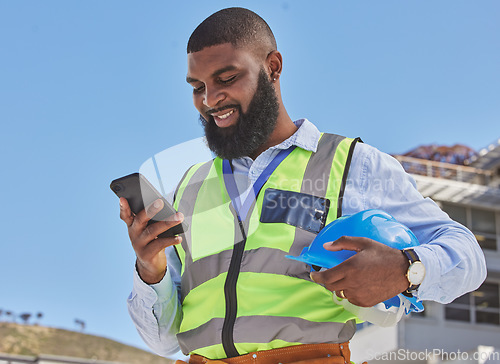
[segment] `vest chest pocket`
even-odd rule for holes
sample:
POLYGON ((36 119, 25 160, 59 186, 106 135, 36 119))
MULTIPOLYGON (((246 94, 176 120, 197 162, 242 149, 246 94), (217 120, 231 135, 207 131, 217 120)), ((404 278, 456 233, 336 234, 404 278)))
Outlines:
POLYGON ((303 193, 270 188, 265 190, 260 221, 263 223, 284 223, 310 232, 317 233, 325 226, 330 203, 328 199, 303 193))

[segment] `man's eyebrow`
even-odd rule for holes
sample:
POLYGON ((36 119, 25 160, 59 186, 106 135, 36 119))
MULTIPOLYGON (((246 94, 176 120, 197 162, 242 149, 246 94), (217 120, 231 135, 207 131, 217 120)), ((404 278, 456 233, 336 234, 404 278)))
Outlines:
MULTIPOLYGON (((211 77, 216 77, 223 73, 228 71, 232 71, 237 69, 237 67, 233 65, 230 65, 219 69, 212 73, 211 77)), ((187 75, 186 80, 187 83, 200 82, 199 80, 188 76, 187 75)))

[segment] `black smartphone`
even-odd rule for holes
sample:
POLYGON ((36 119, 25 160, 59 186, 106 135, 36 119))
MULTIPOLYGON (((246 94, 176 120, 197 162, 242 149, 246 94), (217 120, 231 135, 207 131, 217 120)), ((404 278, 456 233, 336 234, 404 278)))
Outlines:
MULTIPOLYGON (((165 220, 176 212, 172 205, 166 201, 166 200, 142 174, 138 173, 134 173, 129 175, 113 180, 110 185, 111 190, 119 197, 123 197, 127 199, 132 212, 136 214, 158 199, 163 200, 164 206, 148 223, 148 225, 156 222, 165 220)), ((171 228, 159 235, 160 238, 171 237, 182 233, 187 230, 187 226, 183 221, 182 223, 171 228)))

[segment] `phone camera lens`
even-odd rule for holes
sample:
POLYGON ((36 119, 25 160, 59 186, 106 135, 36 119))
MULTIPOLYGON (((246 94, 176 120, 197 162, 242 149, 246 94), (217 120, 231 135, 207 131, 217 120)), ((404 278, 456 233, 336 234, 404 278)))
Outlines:
POLYGON ((113 189, 115 192, 119 192, 122 191, 122 187, 119 183, 117 186, 116 184, 113 188, 113 189))

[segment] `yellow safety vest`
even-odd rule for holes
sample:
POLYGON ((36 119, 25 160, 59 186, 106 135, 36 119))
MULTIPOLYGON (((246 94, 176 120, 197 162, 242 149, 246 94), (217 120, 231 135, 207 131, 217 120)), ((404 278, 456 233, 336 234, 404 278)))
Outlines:
POLYGON ((183 354, 194 353, 213 359, 232 357, 252 352, 302 344, 321 343, 336 343, 348 341, 355 333, 355 316, 333 301, 331 292, 310 280, 310 268, 307 264, 285 258, 286 254, 297 255, 310 243, 321 228, 341 215, 342 198, 353 149, 358 140, 330 134, 322 134, 316 153, 297 147, 279 164, 263 186, 254 202, 246 220, 239 221, 226 188, 222 171, 223 160, 219 158, 190 167, 176 190, 174 207, 184 213, 186 222, 190 227, 183 237, 182 245, 175 247, 182 263, 181 297, 183 316, 177 337, 183 354))

